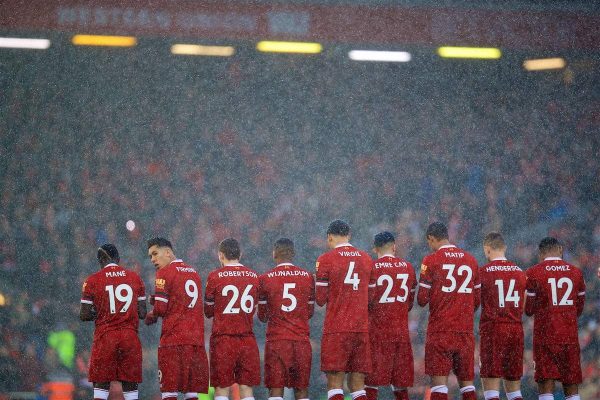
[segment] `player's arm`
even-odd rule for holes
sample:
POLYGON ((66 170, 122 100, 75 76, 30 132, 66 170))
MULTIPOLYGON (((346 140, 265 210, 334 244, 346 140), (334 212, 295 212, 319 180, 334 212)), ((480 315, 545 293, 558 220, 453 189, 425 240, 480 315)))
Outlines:
POLYGON ((311 275, 310 282, 310 293, 308 301, 308 315, 309 319, 313 317, 314 313, 315 295, 315 284, 314 279, 311 275))
POLYGON ((373 305, 372 304, 376 297, 377 287, 376 283, 377 279, 375 271, 373 267, 373 261, 369 258, 368 264, 370 267, 370 272, 368 289, 368 293, 369 305, 373 305))
POLYGON ((585 302, 585 297, 586 287, 585 282, 582 275, 581 274, 577 298, 576 302, 577 314, 578 318, 582 313, 584 308, 585 302))
POLYGON ((325 262, 320 257, 317 261, 315 268, 315 279, 316 283, 315 296, 316 302, 319 306, 323 306, 327 303, 328 299, 329 273, 329 269, 325 262))
POLYGON ((430 293, 433 283, 432 279, 432 275, 430 267, 426 264, 424 260, 421 266, 421 270, 419 280, 419 288, 417 296, 417 301, 419 306, 423 307, 427 305, 430 300, 430 293))
MULTIPOLYGON (((413 307, 414 303, 415 295, 417 288, 417 283, 416 278, 414 272, 414 268, 413 271, 410 276, 411 276, 411 280, 412 284, 410 285, 409 292, 407 299, 408 312, 409 311, 411 311, 413 307)), ((412 265, 410 267, 412 270, 412 265)))
POLYGON ((525 307, 525 311, 526 315, 531 316, 535 314, 537 301, 536 295, 536 291, 534 283, 534 280, 528 277, 526 285, 526 290, 525 292, 526 296, 525 307))
POLYGON ((88 280, 86 280, 83 285, 82 290, 82 294, 80 308, 80 321, 92 321, 96 319, 97 315, 93 302, 93 283, 88 280))
POLYGON ((259 280, 258 299, 258 317, 261 322, 266 323, 269 318, 269 309, 268 298, 265 286, 265 279, 261 277, 259 280))
POLYGON ((474 300, 474 313, 478 309, 481 303, 481 283, 479 275, 479 268, 476 261, 474 260, 473 268, 474 280, 474 288, 473 292, 474 300))
POLYGON ((215 289, 213 280, 210 274, 207 279, 207 283, 205 292, 204 303, 204 313, 207 318, 211 318, 214 316, 215 302, 215 289))
POLYGON ((144 320, 147 314, 145 287, 144 283, 141 277, 137 276, 138 282, 137 305, 137 311, 139 319, 144 320))

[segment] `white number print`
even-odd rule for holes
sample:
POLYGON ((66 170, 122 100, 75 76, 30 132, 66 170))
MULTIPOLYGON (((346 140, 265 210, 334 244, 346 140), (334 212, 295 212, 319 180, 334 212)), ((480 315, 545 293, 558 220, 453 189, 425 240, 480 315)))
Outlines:
POLYGON ((386 303, 401 302, 405 302, 408 297, 409 293, 409 289, 407 286, 408 274, 397 274, 396 278, 401 282, 400 287, 403 291, 403 296, 390 297, 390 294, 393 288, 394 282, 392 277, 384 274, 378 277, 377 284, 379 286, 387 285, 379 301, 382 304, 386 303))
POLYGON ((133 290, 129 285, 125 284, 120 284, 115 289, 113 285, 107 285, 104 289, 108 292, 109 298, 109 305, 111 314, 116 314, 116 300, 125 304, 122 307, 119 312, 126 313, 131 305, 133 298, 133 290))
MULTIPOLYGON (((457 270, 457 275, 462 276, 466 274, 466 278, 460 286, 457 291, 457 293, 472 293, 472 288, 467 287, 471 283, 472 276, 472 272, 471 268, 466 265, 460 265, 457 270)), ((450 286, 442 286, 442 291, 449 293, 455 291, 457 285, 457 281, 453 274, 455 269, 455 264, 444 264, 442 267, 443 270, 448 270, 447 274, 446 279, 450 281, 450 286)))
MULTIPOLYGON (((226 285, 222 290, 222 296, 227 297, 229 293, 232 293, 232 296, 229 302, 222 313, 226 314, 236 314, 240 313, 240 308, 234 306, 238 299, 239 295, 239 291, 237 287, 233 285, 226 285)), ((247 313, 251 313, 254 308, 254 299, 249 293, 253 286, 254 285, 248 285, 243 292, 240 301, 240 306, 243 312, 247 313)))
POLYGON ((553 305, 564 306, 570 306, 574 304, 573 300, 569 299, 573 288, 573 283, 570 278, 565 277, 561 277, 557 282, 556 278, 549 278, 548 281, 551 287, 552 297, 552 301, 553 305), (558 301, 558 289, 562 289, 566 284, 566 289, 559 303, 558 301))
POLYGON ((199 296, 197 284, 192 280, 187 280, 185 284, 185 290, 187 295, 193 299, 191 301, 187 308, 194 308, 197 302, 199 296))
POLYGON ((354 290, 358 290, 359 286, 360 280, 358 276, 358 273, 354 273, 355 262, 353 261, 351 262, 350 262, 348 270, 344 280, 344 284, 348 284, 352 285, 353 289, 354 290))
POLYGON ((286 312, 290 312, 294 310, 296 308, 297 304, 297 299, 294 295, 289 292, 290 289, 294 289, 297 285, 294 283, 285 283, 284 285, 283 292, 283 296, 282 294, 283 299, 289 299, 290 301, 290 305, 288 306, 282 304, 281 307, 282 311, 286 312))
POLYGON ((518 292, 514 290, 516 281, 514 279, 510 279, 507 293, 505 296, 504 289, 504 281, 500 280, 495 280, 495 284, 498 288, 498 292, 499 308, 505 308, 505 302, 513 302, 515 308, 519 308, 520 297, 518 292))

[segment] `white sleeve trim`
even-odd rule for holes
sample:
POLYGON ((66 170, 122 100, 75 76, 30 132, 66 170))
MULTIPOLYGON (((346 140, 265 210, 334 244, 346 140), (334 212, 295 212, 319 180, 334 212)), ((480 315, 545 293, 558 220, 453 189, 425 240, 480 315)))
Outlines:
POLYGON ((423 283, 419 283, 419 286, 430 289, 431 287, 431 285, 423 283))
POLYGON ((411 289, 410 292, 414 292, 412 293, 416 292, 416 289, 411 289))
POLYGON ((258 304, 267 304, 267 301, 259 301, 258 304))
POLYGON ((526 291, 526 295, 529 296, 536 296, 536 294, 532 292, 526 291))
POLYGON ((308 304, 313 304, 316 302, 312 301, 308 301, 308 304))
POLYGON ((205 301, 205 304, 208 305, 213 305, 215 304, 214 301, 205 301))
POLYGON ((371 284, 367 286, 370 288, 374 288, 378 285, 375 284, 371 284))
POLYGON ((89 304, 93 305, 93 301, 81 299, 81 303, 85 304, 89 304))
POLYGON ((146 296, 142 296, 138 297, 138 300, 142 301, 140 300, 146 300, 146 296))
POLYGON ((167 299, 160 297, 155 297, 155 301, 160 301, 166 303, 168 303, 168 299, 167 299))
POLYGON ((579 292, 578 295, 581 296, 585 295, 585 292, 579 292))
POLYGON ((481 288, 481 284, 478 284, 473 287, 476 289, 477 289, 481 288))
POLYGON ((328 282, 316 282, 316 286, 328 286, 328 282))

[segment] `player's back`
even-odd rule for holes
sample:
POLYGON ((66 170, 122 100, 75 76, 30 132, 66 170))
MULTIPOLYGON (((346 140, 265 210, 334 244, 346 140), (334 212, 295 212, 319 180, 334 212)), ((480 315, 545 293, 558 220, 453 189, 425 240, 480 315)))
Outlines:
POLYGON ((160 345, 162 346, 173 345, 204 345, 204 318, 202 308, 202 284, 201 279, 196 270, 178 259, 157 271, 156 280, 156 290, 155 301, 165 302, 168 306, 166 313, 163 318, 160 345))
POLYGON ((415 272, 411 263, 397 257, 389 256, 384 256, 373 261, 372 278, 376 284, 371 302, 369 317, 369 332, 372 337, 381 338, 381 341, 409 338, 408 323, 408 314, 412 306, 416 284, 415 272))
POLYGON ((421 268, 420 285, 430 290, 428 333, 441 332, 450 332, 473 333, 473 322, 476 302, 474 290, 480 288, 477 260, 470 254, 454 245, 446 245, 424 258, 421 268))
POLYGON ((224 335, 233 335, 240 336, 253 335, 253 317, 257 305, 258 275, 252 270, 240 264, 230 264, 211 272, 208 277, 205 298, 206 305, 214 305, 214 318, 211 336, 224 335))
POLYGON ((581 270, 559 258, 551 257, 527 270, 527 310, 535 310, 534 329, 534 340, 545 343, 554 344, 567 344, 578 343, 578 306, 583 307, 582 300, 585 295, 585 284, 581 270))
POLYGON ((145 300, 145 290, 143 282, 138 274, 131 270, 127 270, 116 264, 108 264, 99 271, 88 277, 84 284, 82 303, 93 304, 97 314, 95 321, 95 335, 98 336, 113 330, 131 329, 137 332, 139 322, 137 302, 145 300))
POLYGON ((481 284, 481 305, 482 309, 480 323, 480 328, 484 329, 488 324, 491 330, 498 324, 521 324, 522 316, 524 307, 525 297, 526 276, 522 269, 514 263, 504 258, 494 260, 480 268, 479 272, 479 276, 481 284))
POLYGON ((327 304, 324 328, 324 333, 347 332, 368 332, 368 313, 369 287, 371 279, 371 257, 365 252, 357 249, 349 244, 342 244, 319 257, 317 261, 316 283, 318 292, 319 286, 327 288, 327 304))
POLYGON ((305 270, 290 263, 282 263, 260 277, 260 303, 268 306, 268 323, 266 335, 268 340, 276 340, 280 339, 309 341, 309 326, 308 321, 311 317, 314 306, 314 282, 312 276, 305 270))

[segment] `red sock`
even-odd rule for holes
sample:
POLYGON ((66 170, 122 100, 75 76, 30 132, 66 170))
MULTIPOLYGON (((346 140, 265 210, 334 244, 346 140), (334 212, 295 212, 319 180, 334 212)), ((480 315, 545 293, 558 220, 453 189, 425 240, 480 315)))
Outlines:
POLYGON ((448 396, 447 393, 445 393, 433 392, 435 393, 431 393, 430 400, 448 400, 448 396))
POLYGON ((366 395, 368 400, 377 400, 378 396, 378 389, 373 387, 365 387, 366 395))
POLYGON ((397 390, 393 392, 395 400, 409 400, 408 391, 406 390, 397 390))
POLYGON ((465 400, 477 400, 476 393, 476 392, 471 390, 462 393, 462 399, 465 400))

